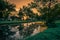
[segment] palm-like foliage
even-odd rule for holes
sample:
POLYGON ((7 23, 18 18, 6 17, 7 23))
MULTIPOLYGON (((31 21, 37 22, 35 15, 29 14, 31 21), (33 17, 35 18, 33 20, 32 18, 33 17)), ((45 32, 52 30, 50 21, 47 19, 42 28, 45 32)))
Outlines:
POLYGON ((6 19, 11 11, 15 11, 15 5, 13 4, 11 4, 3 0, 0 0, 0 12, 1 16, 0 17, 6 17, 6 19))
POLYGON ((24 10, 20 9, 19 12, 19 14, 18 14, 21 21, 23 16, 24 15, 22 11, 24 10))
POLYGON ((41 12, 42 16, 41 15, 42 19, 42 20, 46 21, 47 25, 48 23, 50 27, 53 26, 52 24, 54 24, 54 20, 56 19, 59 14, 58 11, 59 10, 58 7, 59 9, 57 0, 35 0, 35 1, 38 6, 37 7, 38 11, 41 12), (43 6, 42 7, 44 8, 39 7, 39 6, 43 4, 43 6), (38 5, 39 4, 40 1, 42 4, 38 5), (45 4, 49 3, 48 4, 48 5, 45 4), (54 5, 55 6, 52 5, 53 3, 54 5), (52 6, 52 7, 51 8, 51 6, 52 6), (57 11, 57 9, 58 9, 58 10, 57 11), (50 26, 50 25, 51 25, 52 26, 50 26))

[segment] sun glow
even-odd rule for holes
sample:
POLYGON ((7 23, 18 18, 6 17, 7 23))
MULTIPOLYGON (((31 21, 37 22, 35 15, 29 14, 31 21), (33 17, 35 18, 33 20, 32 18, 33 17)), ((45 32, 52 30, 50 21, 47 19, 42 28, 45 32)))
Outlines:
POLYGON ((16 5, 16 9, 17 11, 24 6, 28 5, 28 3, 30 3, 34 0, 10 0, 8 1, 16 5))

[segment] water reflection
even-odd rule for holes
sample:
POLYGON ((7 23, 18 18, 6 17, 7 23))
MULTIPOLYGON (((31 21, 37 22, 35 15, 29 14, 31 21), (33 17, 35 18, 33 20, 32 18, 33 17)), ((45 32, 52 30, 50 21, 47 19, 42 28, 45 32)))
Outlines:
POLYGON ((16 25, 11 24, 13 25, 0 25, 0 30, 4 30, 3 31, 6 36, 6 40, 21 40, 28 36, 31 36, 36 34, 37 33, 41 32, 41 27, 44 26, 46 28, 42 30, 45 30, 47 28, 44 24, 40 23, 36 23, 32 22, 33 23, 23 23, 16 25))

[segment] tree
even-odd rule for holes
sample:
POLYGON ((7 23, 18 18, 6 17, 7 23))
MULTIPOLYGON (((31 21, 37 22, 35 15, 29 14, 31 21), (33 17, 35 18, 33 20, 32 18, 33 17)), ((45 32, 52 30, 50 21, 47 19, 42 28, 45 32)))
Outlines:
POLYGON ((59 3, 55 0, 37 0, 39 1, 36 0, 35 3, 38 4, 37 8, 40 13, 41 11, 42 17, 41 16, 42 20, 44 20, 45 21, 47 26, 49 27, 53 27, 56 26, 54 22, 59 14, 58 11, 59 10, 55 10, 59 8, 58 5, 59 3), (39 6, 42 5, 42 7, 39 6), (39 4, 40 3, 42 4, 39 4), (54 10, 54 11, 53 12, 53 10, 54 10))
POLYGON ((21 8, 20 7, 19 14, 18 14, 21 21, 24 15, 23 9, 21 8))
POLYGON ((0 0, 0 15, 1 13, 0 18, 4 17, 6 19, 8 16, 10 12, 15 11, 15 5, 13 4, 11 4, 3 0, 0 0))

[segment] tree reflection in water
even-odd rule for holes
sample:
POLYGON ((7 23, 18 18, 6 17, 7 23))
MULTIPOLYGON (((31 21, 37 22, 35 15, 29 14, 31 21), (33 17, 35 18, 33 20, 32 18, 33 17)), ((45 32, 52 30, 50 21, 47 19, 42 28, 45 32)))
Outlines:
POLYGON ((21 23, 22 24, 14 25, 12 24, 12 25, 1 25, 0 28, 3 31, 4 35, 6 35, 6 37, 5 36, 6 40, 21 40, 24 39, 25 37, 32 36, 32 35, 35 35, 37 33, 41 32, 41 29, 45 30, 47 27, 46 28, 44 24, 42 25, 42 23, 21 23), (42 27, 41 27, 42 26, 42 27), (45 28, 45 29, 44 28, 45 28))

